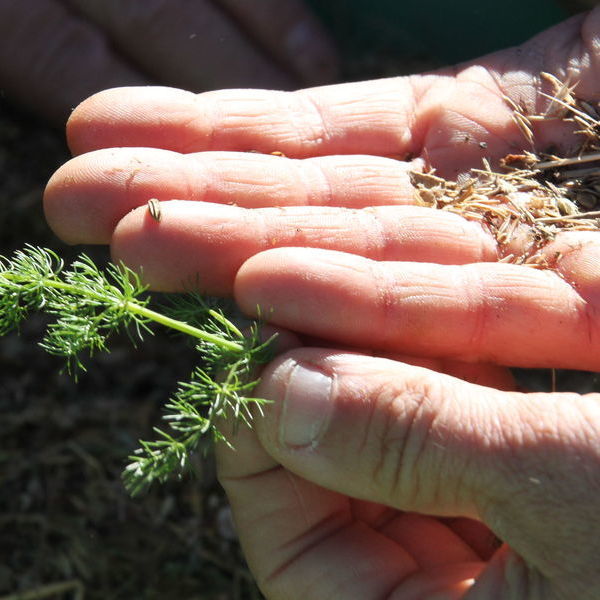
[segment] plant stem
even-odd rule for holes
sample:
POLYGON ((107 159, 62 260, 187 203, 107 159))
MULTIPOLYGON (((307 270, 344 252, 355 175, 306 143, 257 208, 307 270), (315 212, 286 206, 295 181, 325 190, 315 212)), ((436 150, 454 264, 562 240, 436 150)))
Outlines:
MULTIPOLYGON (((124 310, 167 327, 204 341, 215 344, 229 351, 238 352, 243 351, 243 345, 193 326, 185 322, 167 316, 130 300, 121 304, 124 310)), ((107 297, 73 284, 67 283, 57 278, 44 278, 39 281, 41 286, 62 290, 76 296, 84 296, 96 300, 102 304, 107 304, 107 297)), ((1 276, 16 283, 22 280, 28 283, 32 281, 10 273, 5 273, 1 276)), ((239 333, 238 329, 226 319, 228 329, 239 333)), ((222 323, 225 317, 220 317, 222 323)))
POLYGON ((214 343, 228 350, 241 352, 243 349, 242 345, 202 330, 187 323, 167 316, 139 304, 129 301, 125 307, 129 311, 167 327, 208 342, 214 343))

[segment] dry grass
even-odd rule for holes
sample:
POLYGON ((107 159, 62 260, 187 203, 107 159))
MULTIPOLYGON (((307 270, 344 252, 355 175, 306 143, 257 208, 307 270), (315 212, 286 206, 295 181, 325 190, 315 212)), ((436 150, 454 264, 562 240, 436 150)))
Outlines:
POLYGON ((501 261, 541 268, 550 268, 556 265, 559 255, 549 255, 544 248, 562 231, 600 231, 600 120, 595 106, 575 96, 575 87, 562 82, 549 73, 542 73, 542 77, 552 83, 554 95, 543 94, 550 101, 544 114, 528 114, 508 98, 504 98, 512 109, 512 116, 524 139, 524 146, 535 147, 535 123, 542 121, 561 121, 575 125, 579 143, 572 155, 564 156, 524 151, 520 154, 509 154, 502 159, 497 170, 493 170, 488 161, 484 159, 482 168, 475 168, 457 181, 449 181, 436 175, 434 171, 410 174, 418 204, 457 213, 468 219, 480 222, 497 240, 501 261))

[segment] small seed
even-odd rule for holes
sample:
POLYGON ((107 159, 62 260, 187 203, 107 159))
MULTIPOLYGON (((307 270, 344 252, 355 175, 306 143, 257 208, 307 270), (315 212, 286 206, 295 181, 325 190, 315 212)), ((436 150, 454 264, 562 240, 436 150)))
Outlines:
POLYGON ((148 200, 147 206, 150 214, 152 218, 157 221, 160 221, 162 216, 161 211, 160 201, 155 198, 151 198, 153 199, 148 200))
POLYGON ((556 201, 557 206, 561 215, 566 216, 575 214, 579 212, 576 205, 572 202, 566 198, 560 197, 556 201))

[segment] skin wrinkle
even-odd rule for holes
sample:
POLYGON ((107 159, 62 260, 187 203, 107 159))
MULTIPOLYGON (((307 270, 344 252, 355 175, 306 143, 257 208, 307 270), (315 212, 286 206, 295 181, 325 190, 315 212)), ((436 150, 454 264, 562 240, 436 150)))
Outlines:
POLYGON ((573 300, 572 310, 578 314, 578 321, 582 323, 591 348, 592 346, 593 348, 594 338, 597 337, 595 324, 599 323, 600 321, 595 313, 598 311, 598 307, 592 302, 590 302, 579 293, 575 284, 564 280, 560 271, 556 272, 570 287, 575 293, 573 300))
POLYGON ((327 128, 327 120, 324 114, 323 109, 315 98, 311 93, 310 89, 295 92, 297 98, 304 99, 307 106, 312 109, 311 111, 318 119, 316 134, 310 137, 305 138, 313 143, 317 149, 332 138, 327 128))
POLYGON ((296 169, 300 176, 298 179, 303 182, 305 189, 305 193, 307 200, 307 204, 312 205, 330 206, 335 205, 334 200, 335 195, 331 183, 331 181, 322 164, 308 159, 304 165, 299 161, 295 161, 296 169), (310 193, 311 186, 306 182, 308 170, 304 168, 306 164, 310 165, 312 172, 316 174, 321 185, 315 187, 316 192, 313 194, 310 193), (314 202, 315 197, 320 201, 314 202))
POLYGON ((225 487, 230 483, 236 484, 237 483, 243 483, 257 479, 259 479, 265 476, 270 475, 278 471, 283 471, 284 467, 279 464, 274 466, 267 469, 256 472, 251 473, 243 476, 219 476, 218 480, 221 485, 225 487))
POLYGON ((498 76, 494 69, 487 69, 477 65, 472 65, 457 74, 455 79, 460 83, 462 79, 470 84, 481 88, 491 94, 501 98, 504 94, 508 94, 511 86, 501 81, 502 78, 498 76), (487 77, 491 85, 487 85, 481 78, 470 76, 474 73, 487 77))
POLYGON ((431 108, 431 103, 427 100, 432 94, 436 99, 435 105, 441 105, 448 95, 448 89, 451 84, 451 77, 441 76, 432 76, 431 82, 424 78, 420 81, 411 79, 408 81, 412 84, 413 90, 420 84, 424 88, 418 95, 418 103, 414 103, 414 91, 413 94, 413 110, 411 114, 413 121, 410 128, 411 138, 415 146, 413 149, 408 143, 407 146, 413 154, 423 159, 428 166, 431 162, 429 158, 430 147, 426 149, 426 140, 430 138, 431 129, 434 124, 434 120, 431 114, 425 117, 423 113, 422 107, 426 107, 431 108), (428 83, 430 85, 422 85, 428 83))
MULTIPOLYGON (((412 204, 412 188, 409 183, 407 172, 409 166, 394 160, 393 170, 389 166, 390 159, 380 158, 374 163, 375 157, 369 156, 355 162, 355 156, 343 163, 338 156, 334 161, 321 157, 314 159, 304 159, 306 170, 314 164, 319 166, 320 174, 327 186, 328 196, 322 199, 317 195, 318 202, 310 202, 315 205, 344 205, 350 207, 358 205, 364 206, 365 202, 362 198, 374 197, 376 205, 382 205, 384 197, 386 205, 412 204), (361 177, 356 178, 357 171, 361 173, 361 177), (397 196, 405 199, 404 202, 398 200, 397 196), (338 190, 334 197, 334 188, 338 190), (380 160, 387 163, 378 164, 380 160), (385 167, 383 174, 381 167, 385 167)), ((417 164, 414 169, 418 170, 417 164)))
POLYGON ((213 174, 206 169, 205 165, 195 160, 192 155, 183 155, 183 160, 190 163, 193 168, 188 171, 186 168, 178 169, 177 174, 179 184, 183 181, 185 198, 194 198, 198 196, 198 189, 201 189, 200 201, 206 201, 213 177, 213 174), (206 179, 208 183, 204 185, 200 185, 196 182, 192 183, 190 175, 195 179, 199 179, 203 183, 202 179, 206 179))
MULTIPOLYGON (((330 136, 327 130, 322 109, 307 90, 299 90, 295 92, 278 92, 276 97, 279 101, 279 107, 284 118, 282 123, 287 131, 292 127, 291 140, 298 148, 297 152, 303 156, 308 156, 312 154, 322 154, 320 149, 325 143, 330 141, 330 136), (298 119, 293 117, 298 115, 302 116, 298 119)), ((279 147, 270 150, 279 150, 279 147)))
POLYGON ((394 348, 393 337, 398 323, 392 323, 392 316, 395 312, 396 298, 395 290, 398 286, 386 269, 385 263, 379 263, 371 260, 367 264, 371 279, 374 285, 376 292, 375 296, 377 301, 378 308, 373 312, 382 316, 382 327, 380 327, 380 335, 381 339, 379 344, 381 348, 394 348))
MULTIPOLYGON (((261 578, 259 582, 260 588, 264 590, 263 584, 267 585, 274 583, 292 567, 296 565, 299 559, 303 558, 305 554, 308 554, 314 548, 322 544, 327 540, 334 537, 340 533, 345 529, 349 529, 355 526, 358 522, 350 519, 345 523, 343 523, 338 527, 324 533, 325 534, 315 539, 313 543, 303 547, 294 555, 289 558, 284 562, 265 576, 261 578)), ((309 598, 312 596, 305 596, 309 598)))
MULTIPOLYGON (((370 418, 365 427, 365 445, 367 449, 366 456, 373 455, 367 448, 372 447, 377 452, 377 458, 371 469, 371 479, 376 489, 380 488, 392 490, 397 489, 400 469, 404 467, 402 458, 406 453, 407 435, 390 435, 396 430, 397 416, 394 406, 397 397, 396 392, 386 398, 386 391, 383 386, 375 393, 371 391, 371 405, 370 418), (391 470, 391 478, 389 473, 390 469, 385 467, 389 461, 390 455, 398 458, 391 470), (383 421, 380 416, 384 416, 383 421)), ((408 431, 414 422, 414 414, 410 419, 408 425, 408 431)), ((396 498, 396 494, 390 493, 388 498, 396 498)))
POLYGON ((366 245, 365 250, 365 256, 374 260, 380 261, 385 260, 388 255, 388 249, 391 242, 389 232, 387 232, 386 223, 385 219, 382 219, 381 213, 374 207, 367 207, 361 211, 360 215, 366 221, 364 229, 366 245))
MULTIPOLYGON (((286 193, 290 187, 288 181, 282 177, 281 179, 273 179, 266 181, 258 181, 250 175, 243 177, 241 172, 234 173, 228 172, 226 175, 219 176, 216 172, 217 184, 212 187, 216 195, 222 196, 226 194, 231 198, 235 198, 249 193, 259 199, 259 204, 256 208, 262 208, 267 207, 268 202, 264 199, 273 199, 278 204, 279 198, 286 197, 286 193)), ((296 197, 292 197, 292 201, 294 205, 303 206, 306 202, 298 202, 296 197)), ((294 184, 294 194, 297 194, 297 186, 294 184)), ((232 199, 229 203, 233 204, 235 203, 232 199)), ((246 208, 255 208, 249 206, 246 208)))
MULTIPOLYGON (((272 572, 267 578, 276 577, 288 566, 293 563, 301 556, 305 554, 328 537, 335 534, 345 527, 349 526, 354 520, 348 509, 340 508, 329 513, 313 523, 309 520, 304 518, 308 528, 303 531, 301 535, 289 540, 283 545, 279 547, 287 555, 287 550, 294 546, 299 547, 296 553, 289 556, 288 559, 272 572), (307 545, 301 541, 306 540, 314 537, 314 539, 307 545)), ((297 487, 294 481, 291 485, 296 491, 297 487)), ((301 507, 304 502, 300 501, 301 507)))
MULTIPOLYGON (((448 460, 452 455, 457 456, 454 452, 448 453, 448 446, 456 444, 459 448, 465 444, 465 436, 463 432, 461 438, 448 439, 452 429, 443 426, 448 419, 446 415, 454 413, 462 403, 457 401, 454 386, 438 391, 434 390, 424 396, 429 399, 438 396, 438 411, 432 411, 432 417, 426 437, 430 444, 435 447, 438 459, 435 465, 437 471, 440 475, 439 479, 443 482, 445 473, 452 472, 453 489, 448 490, 448 485, 437 485, 432 492, 432 506, 445 506, 447 511, 452 511, 454 506, 465 506, 473 503, 473 499, 476 494, 472 492, 472 487, 466 478, 459 476, 457 472, 465 473, 471 469, 466 462, 472 450, 472 446, 465 452, 461 452, 460 460, 454 460, 449 464, 448 460), (468 501, 458 501, 460 489, 463 495, 468 501), (454 391, 450 397, 447 393, 447 389, 454 391)), ((435 385, 439 387, 439 381, 435 381, 435 385)))
MULTIPOLYGON (((215 139, 217 147, 208 147, 215 150, 227 148, 232 149, 226 140, 234 133, 243 139, 247 132, 264 125, 266 114, 265 98, 261 95, 253 95, 244 102, 241 98, 236 98, 227 91, 222 94, 214 93, 219 106, 224 106, 219 111, 218 128, 215 128, 215 139), (217 134, 223 134, 223 142, 217 134)), ((285 118, 281 121, 271 123, 272 129, 279 129, 286 124, 285 118)), ((283 92, 278 92, 273 96, 273 100, 280 100, 283 92)), ((239 148, 245 150, 263 150, 259 147, 239 148)))
POLYGON ((584 301, 586 303, 582 306, 577 308, 582 314, 581 320, 586 323, 585 328, 587 335, 588 341, 591 347, 593 347, 594 341, 594 331, 595 329, 594 324, 598 322, 598 317, 596 313, 598 308, 592 304, 588 303, 584 301))
MULTIPOLYGON (((435 412, 430 410, 431 398, 435 396, 431 391, 429 383, 425 383, 422 390, 412 389, 408 399, 416 406, 411 407, 410 421, 405 429, 401 455, 397 454, 399 458, 394 476, 395 480, 391 482, 391 491, 398 490, 394 496, 402 497, 402 489, 412 490, 412 496, 405 504, 408 510, 414 510, 418 507, 423 512, 427 512, 427 506, 436 506, 439 489, 431 489, 431 486, 423 484, 423 476, 426 472, 431 480, 436 478, 429 469, 417 466, 425 458, 431 455, 432 432, 435 421, 435 412)), ((440 476, 439 465, 433 465, 440 476)))
MULTIPOLYGON (((373 424, 377 409, 377 402, 366 403, 369 408, 368 414, 364 425, 362 435, 357 450, 357 454, 361 456, 366 453, 371 438, 370 433, 373 429, 374 425, 373 424)), ((336 390, 337 382, 337 377, 334 376, 333 383, 333 389, 336 390)))
POLYGON ((189 139, 188 144, 183 149, 182 154, 198 152, 198 148, 203 148, 210 151, 216 151, 220 149, 216 143, 216 137, 217 129, 215 125, 219 119, 222 123, 223 112, 220 108, 218 94, 216 102, 213 98, 210 104, 211 110, 208 110, 209 103, 206 100, 207 93, 202 94, 191 94, 192 99, 193 109, 188 120, 183 122, 184 126, 184 130, 195 131, 201 134, 196 136, 188 135, 182 136, 183 139, 189 139), (202 123, 198 127, 196 123, 202 123), (201 139, 200 143, 197 138, 201 139))
MULTIPOLYGON (((535 317, 534 320, 533 318, 534 324, 539 324, 536 321, 535 317)), ((441 459, 443 465, 445 462, 445 461, 443 457, 441 459)), ((552 308, 551 306, 550 312, 552 312, 552 308)), ((399 320, 402 320, 402 317, 400 317, 399 320)), ((450 494, 449 496, 452 498, 453 498, 450 494)))
MULTIPOLYGON (((459 120, 464 121, 467 127, 469 127, 469 125, 473 125, 474 132, 469 129, 469 133, 476 136, 482 134, 488 134, 490 133, 489 129, 482 125, 477 119, 473 118, 458 110, 455 109, 445 110, 445 116, 451 117, 454 115, 458 116, 459 120)), ((449 145, 453 146, 453 143, 449 142, 449 145)))
POLYGON ((490 302, 492 295, 488 296, 486 292, 490 292, 485 284, 478 269, 460 268, 455 270, 458 280, 457 289, 463 290, 466 296, 466 300, 471 313, 475 318, 471 319, 472 323, 471 331, 468 333, 466 347, 468 347, 472 356, 477 356, 481 355, 487 345, 485 344, 486 334, 492 311, 497 307, 490 302))
MULTIPOLYGON (((373 422, 379 431, 372 433, 372 438, 378 441, 374 446, 381 455, 373 467, 373 482, 379 487, 387 491, 387 497, 396 499, 399 504, 398 509, 409 510, 422 504, 417 500, 423 488, 415 478, 420 473, 416 464, 425 451, 430 428, 423 432, 423 407, 429 403, 429 397, 426 392, 418 391, 412 388, 412 382, 407 382, 405 389, 392 395, 389 399, 385 399, 386 410, 378 409, 378 415, 385 415, 385 421, 373 422), (406 490, 411 490, 411 497, 406 499, 406 490), (402 421, 402 430, 398 431, 398 422, 402 421), (402 417, 398 417, 398 406, 403 407, 399 410, 402 417)), ((385 394, 379 393, 376 402, 380 407, 385 394)))
POLYGON ((417 106, 420 105, 422 92, 419 92, 417 82, 420 80, 415 76, 410 76, 405 78, 410 94, 409 93, 410 100, 409 105, 405 106, 404 111, 404 118, 405 136, 407 132, 409 139, 405 139, 397 150, 398 153, 403 149, 413 155, 418 156, 422 155, 423 145, 423 137, 419 142, 415 137, 416 125, 418 122, 417 106))

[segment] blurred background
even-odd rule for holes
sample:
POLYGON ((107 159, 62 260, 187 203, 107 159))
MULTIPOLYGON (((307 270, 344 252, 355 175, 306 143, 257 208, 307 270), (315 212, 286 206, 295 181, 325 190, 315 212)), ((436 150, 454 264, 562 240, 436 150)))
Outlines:
MULTIPOLYGON (((194 477, 153 490, 135 501, 124 492, 119 475, 138 439, 152 437, 152 427, 160 421, 160 405, 174 390, 176 381, 185 378, 193 367, 194 353, 176 339, 156 337, 133 352, 127 340, 116 339, 111 354, 98 356, 77 385, 60 371, 63 363, 44 354, 36 345, 43 327, 42 318, 26 323, 20 335, 0 339, 0 600, 94 600, 141 599, 191 600, 259 598, 236 541, 226 501, 216 481, 211 459, 196 459, 194 477)), ((426 2, 311 0, 311 5, 333 39, 340 58, 338 81, 344 81, 418 72, 470 58, 519 42, 595 2, 577 2, 505 0, 501 3, 465 2, 426 2)), ((55 169, 69 158, 61 125, 65 118, 35 110, 45 102, 43 85, 24 102, 7 74, 10 64, 0 71, 0 252, 6 254, 28 242, 56 249, 68 257, 81 249, 65 247, 45 228, 40 199, 45 183, 55 169)), ((596 375, 573 372, 559 374, 559 386, 585 392, 599 386, 596 375)), ((523 372, 525 380, 543 390, 552 384, 549 372, 523 372)), ((107 260, 105 248, 84 248, 100 262, 107 260)), ((0 29, 18 27, 19 23, 0 22, 0 29)), ((34 18, 36 2, 30 3, 29 17, 34 18)), ((0 16, 9 3, 0 0, 0 16)))

